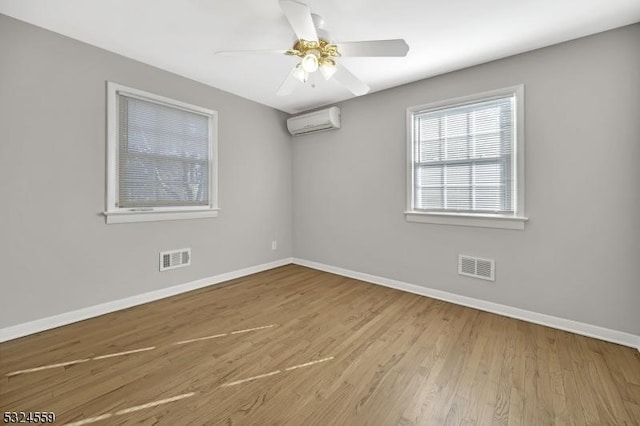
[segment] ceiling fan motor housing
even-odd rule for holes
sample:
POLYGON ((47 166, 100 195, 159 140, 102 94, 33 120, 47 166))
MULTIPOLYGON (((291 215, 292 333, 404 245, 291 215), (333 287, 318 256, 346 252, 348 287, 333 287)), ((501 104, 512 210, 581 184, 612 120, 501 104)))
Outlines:
POLYGON ((286 52, 289 55, 298 56, 303 59, 309 55, 315 56, 319 65, 326 64, 335 65, 335 61, 334 59, 340 56, 336 45, 330 43, 324 39, 320 39, 317 41, 308 41, 301 39, 296 41, 292 49, 286 52))

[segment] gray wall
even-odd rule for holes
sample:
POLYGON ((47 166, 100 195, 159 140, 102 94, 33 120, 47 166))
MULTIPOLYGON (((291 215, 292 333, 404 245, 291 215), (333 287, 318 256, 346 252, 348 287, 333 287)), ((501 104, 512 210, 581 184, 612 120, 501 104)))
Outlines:
POLYGON ((640 24, 524 54, 348 101, 342 104, 343 129, 293 139, 284 131, 285 114, 218 90, 0 15, 0 296, 0 328, 292 256, 636 334, 640 334, 640 283, 636 271, 640 256, 640 166, 640 24), (526 213, 531 218, 524 231, 407 223, 402 213, 405 207, 405 107, 518 84, 526 85, 526 213), (106 225, 103 218, 105 181, 105 83, 109 80, 219 111, 220 189, 221 216, 213 219, 106 225), (458 276, 455 271, 458 252, 497 260, 497 282, 489 283, 458 276), (159 274, 157 252, 187 246, 193 248, 193 266, 159 274), (270 251, 270 241, 278 240, 278 251, 270 251))
POLYGON ((640 280, 637 268, 640 261, 640 88, 640 24, 630 26, 406 85, 342 103, 343 129, 295 139, 293 148, 294 252, 296 257, 516 307, 640 335, 640 280), (514 85, 525 83, 526 159, 526 213, 530 219, 523 231, 411 223, 405 222, 405 111, 407 107, 514 85), (456 275, 458 253, 495 259, 497 279, 493 284, 456 275))
POLYGON ((285 115, 272 109, 149 66, 0 15, 0 264, 2 268, 0 275, 0 328, 215 275, 291 256, 291 157, 290 138, 284 127, 285 115), (105 207, 105 84, 108 80, 216 110, 219 114, 219 188, 221 213, 218 218, 175 221, 106 225, 101 214, 105 207), (158 251, 192 247, 192 265, 187 268, 158 273, 158 251), (278 240, 278 251, 271 251, 271 240, 278 240))

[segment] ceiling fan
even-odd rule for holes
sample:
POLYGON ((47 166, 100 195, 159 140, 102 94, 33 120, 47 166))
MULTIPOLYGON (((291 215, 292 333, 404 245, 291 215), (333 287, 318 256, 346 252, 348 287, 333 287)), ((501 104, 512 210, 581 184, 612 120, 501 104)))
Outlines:
POLYGON ((292 48, 287 50, 227 51, 220 51, 215 53, 226 55, 249 54, 281 54, 300 57, 300 61, 291 70, 277 91, 277 95, 284 96, 291 94, 300 83, 304 83, 308 80, 310 75, 319 70, 326 80, 333 79, 357 96, 365 94, 370 90, 369 86, 362 81, 337 61, 339 57, 399 57, 406 56, 410 46, 402 39, 343 42, 332 42, 327 31, 323 29, 323 21, 321 17, 312 13, 307 5, 291 0, 280 0, 279 4, 297 38, 292 48))

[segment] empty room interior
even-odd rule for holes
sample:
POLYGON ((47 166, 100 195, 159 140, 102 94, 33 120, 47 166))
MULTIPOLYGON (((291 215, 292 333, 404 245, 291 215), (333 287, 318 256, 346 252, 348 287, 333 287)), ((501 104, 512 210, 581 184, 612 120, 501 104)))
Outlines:
POLYGON ((53 423, 63 425, 552 425, 640 425, 640 2, 634 0, 449 1, 223 0, 0 0, 0 373, 0 406, 4 423, 53 423))

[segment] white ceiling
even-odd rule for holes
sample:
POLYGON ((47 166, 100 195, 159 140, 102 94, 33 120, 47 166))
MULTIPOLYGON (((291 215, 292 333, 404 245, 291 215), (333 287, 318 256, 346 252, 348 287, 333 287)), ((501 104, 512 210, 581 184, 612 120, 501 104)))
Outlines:
MULTIPOLYGON (((319 73, 288 96, 280 97, 274 94, 297 58, 283 56, 221 56, 212 54, 220 50, 289 49, 295 38, 276 0, 0 0, 0 12, 30 23, 221 89, 289 113, 293 113, 351 98, 353 95, 333 81, 324 81, 319 73)), ((341 63, 377 91, 458 69, 626 25, 640 21, 640 0, 347 0, 306 0, 312 11, 322 17, 334 41, 353 41, 373 39, 404 38, 411 47, 406 58, 341 58, 341 63)))

